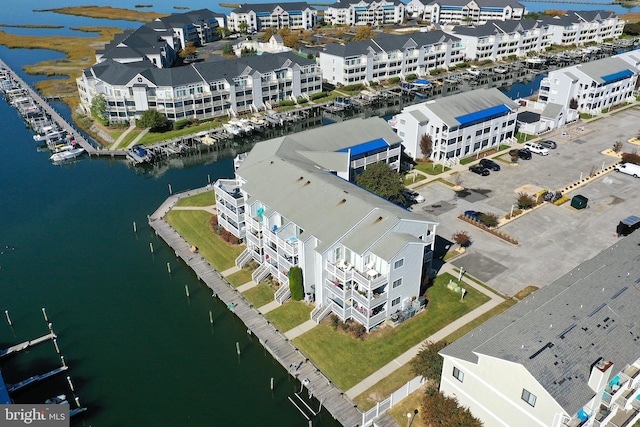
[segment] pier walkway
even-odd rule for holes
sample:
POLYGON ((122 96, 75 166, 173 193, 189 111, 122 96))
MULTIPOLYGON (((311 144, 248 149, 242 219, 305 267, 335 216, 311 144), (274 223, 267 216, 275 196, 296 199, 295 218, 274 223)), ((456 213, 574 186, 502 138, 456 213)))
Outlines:
POLYGON ((26 341, 22 343, 15 345, 3 350, 0 350, 0 358, 26 349, 48 340, 56 338, 56 335, 52 332, 39 338, 32 340, 26 341))
MULTIPOLYGON (((299 379, 308 392, 314 397, 343 425, 348 427, 362 425, 362 413, 354 402, 337 387, 287 338, 268 321, 257 308, 252 305, 217 271, 211 266, 205 258, 190 251, 191 245, 172 227, 165 221, 164 217, 180 198, 180 195, 172 195, 149 217, 149 224, 154 230, 196 274, 217 296, 225 304, 235 307, 233 311, 243 322, 264 347, 291 375, 299 379)), ((212 190, 209 185, 201 191, 212 190)), ((195 194, 194 190, 186 194, 195 194)))
POLYGON ((0 67, 5 68, 10 74, 13 80, 17 81, 23 89, 27 90, 30 96, 36 104, 40 106, 64 131, 72 135, 77 144, 81 146, 90 155, 96 155, 98 152, 94 146, 88 141, 70 124, 47 102, 32 88, 13 71, 5 62, 0 59, 0 67))

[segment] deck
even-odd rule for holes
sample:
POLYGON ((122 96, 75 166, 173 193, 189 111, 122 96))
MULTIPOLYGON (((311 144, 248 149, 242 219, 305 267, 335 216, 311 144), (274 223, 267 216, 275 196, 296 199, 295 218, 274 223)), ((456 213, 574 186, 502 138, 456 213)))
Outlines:
MULTIPOLYGON (((252 305, 201 256, 190 251, 191 245, 186 241, 163 218, 180 198, 180 195, 172 195, 149 218, 149 224, 156 232, 195 273, 199 279, 206 283, 223 303, 235 306, 233 313, 239 317, 264 347, 291 375, 300 380, 311 394, 345 427, 362 425, 362 413, 354 402, 350 399, 336 386, 303 354, 252 305)), ((200 191, 213 190, 209 185, 200 191)), ((191 191, 188 194, 194 194, 199 191, 191 191)))

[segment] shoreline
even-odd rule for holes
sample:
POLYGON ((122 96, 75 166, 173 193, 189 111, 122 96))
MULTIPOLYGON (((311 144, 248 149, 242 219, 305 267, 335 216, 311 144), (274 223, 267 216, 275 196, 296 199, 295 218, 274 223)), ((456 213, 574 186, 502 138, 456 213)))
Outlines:
POLYGON ((344 425, 361 425, 363 418, 363 411, 339 388, 305 355, 251 304, 216 270, 201 255, 190 252, 191 245, 165 220, 166 216, 181 198, 212 190, 212 183, 198 189, 172 195, 163 202, 154 213, 148 216, 148 223, 155 232, 175 253, 196 275, 199 281, 204 282, 221 301, 229 307, 234 307, 233 312, 247 327, 251 334, 257 337, 259 342, 287 371, 295 379, 299 379, 302 386, 328 410, 334 418, 344 425))

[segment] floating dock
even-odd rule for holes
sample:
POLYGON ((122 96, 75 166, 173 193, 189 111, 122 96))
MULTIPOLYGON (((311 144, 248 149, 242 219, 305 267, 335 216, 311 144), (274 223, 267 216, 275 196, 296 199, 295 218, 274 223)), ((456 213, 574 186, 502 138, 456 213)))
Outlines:
POLYGON ((19 352, 28 348, 49 340, 54 339, 57 337, 53 332, 49 333, 39 338, 32 340, 26 341, 22 343, 15 345, 3 350, 0 350, 0 358, 7 356, 14 353, 19 352))

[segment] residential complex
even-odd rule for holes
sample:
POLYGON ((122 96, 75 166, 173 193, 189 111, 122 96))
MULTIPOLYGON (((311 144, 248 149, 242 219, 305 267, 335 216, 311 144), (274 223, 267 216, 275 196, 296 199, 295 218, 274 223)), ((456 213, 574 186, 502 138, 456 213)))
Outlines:
POLYGON ((270 275, 281 284, 274 297, 282 304, 289 296, 288 270, 294 265, 302 268, 306 298, 317 303, 311 317, 318 321, 333 311, 343 320, 354 319, 369 329, 381 323, 397 312, 411 310, 420 294, 420 287, 429 271, 437 225, 354 184, 354 177, 368 166, 383 160, 397 169, 401 153, 400 139, 381 118, 356 119, 258 143, 237 168, 235 179, 220 179, 214 185, 219 224, 236 236, 245 240, 247 248, 235 262, 239 267, 252 260, 260 264, 251 277, 257 282, 270 275))
POLYGON ((483 24, 490 21, 520 20, 527 13, 526 8, 515 0, 411 0, 406 7, 408 14, 414 17, 433 23, 446 24, 463 24, 467 25, 476 24, 483 24))
POLYGON ((540 20, 542 24, 549 26, 551 35, 549 41, 551 44, 562 45, 569 45, 574 44, 578 46, 594 42, 599 43, 621 37, 625 23, 626 22, 613 12, 607 11, 567 11, 566 15, 554 17, 548 16, 541 16, 540 20))
POLYGON ((578 112, 590 114, 598 114, 604 110, 633 99, 633 94, 640 70, 637 68, 638 62, 632 59, 636 57, 633 52, 573 66, 550 72, 541 82, 537 101, 543 106, 550 103, 557 104, 567 108, 573 103, 578 112))
POLYGON ((269 28, 273 28, 310 29, 317 23, 317 10, 310 6, 304 2, 285 2, 283 3, 269 3, 243 4, 239 7, 231 11, 228 20, 228 28, 234 31, 239 31, 242 29, 241 25, 245 24, 247 30, 259 31, 269 28))
POLYGON ((459 38, 464 48, 464 55, 466 59, 478 61, 489 60, 495 61, 514 56, 521 57, 526 55, 530 52, 539 52, 550 46, 551 34, 550 28, 536 20, 528 19, 514 21, 494 21, 476 26, 457 26, 448 32, 459 38))
POLYGON ((496 88, 474 90, 406 107, 394 118, 398 136, 402 139, 406 154, 415 159, 427 157, 437 161, 448 159, 456 160, 507 142, 514 138, 518 105, 496 88), (420 141, 424 135, 430 136, 432 143, 432 152, 428 156, 421 150, 420 141))
POLYGON ((381 81, 394 77, 405 77, 412 74, 419 76, 428 75, 430 70, 438 68, 445 68, 463 61, 463 47, 458 38, 438 30, 434 31, 407 35, 380 35, 374 39, 343 44, 331 43, 326 45, 325 49, 319 53, 319 64, 325 80, 331 83, 344 85, 361 82, 381 81))
POLYGON ((401 23, 405 17, 405 4, 397 0, 383 0, 368 2, 364 0, 349 2, 348 0, 343 2, 339 1, 329 6, 324 15, 324 21, 334 25, 376 25, 392 23, 401 23))
POLYGON ((291 100, 322 91, 321 73, 314 61, 288 52, 276 54, 269 54, 217 61, 193 63, 187 66, 157 69, 149 60, 124 64, 109 60, 94 65, 84 70, 77 82, 82 108, 89 113, 94 96, 103 95, 107 103, 107 116, 111 122, 127 122, 140 117, 147 109, 156 109, 172 121, 190 118, 201 119, 263 109, 282 100, 291 100))
POLYGON ((630 235, 568 273, 553 283, 540 289, 502 314, 491 319, 441 351, 444 359, 441 382, 441 392, 456 399, 487 426, 552 427, 591 426, 609 427, 634 425, 640 418, 640 326, 637 309, 640 305, 640 264, 638 260, 639 235, 630 235))

